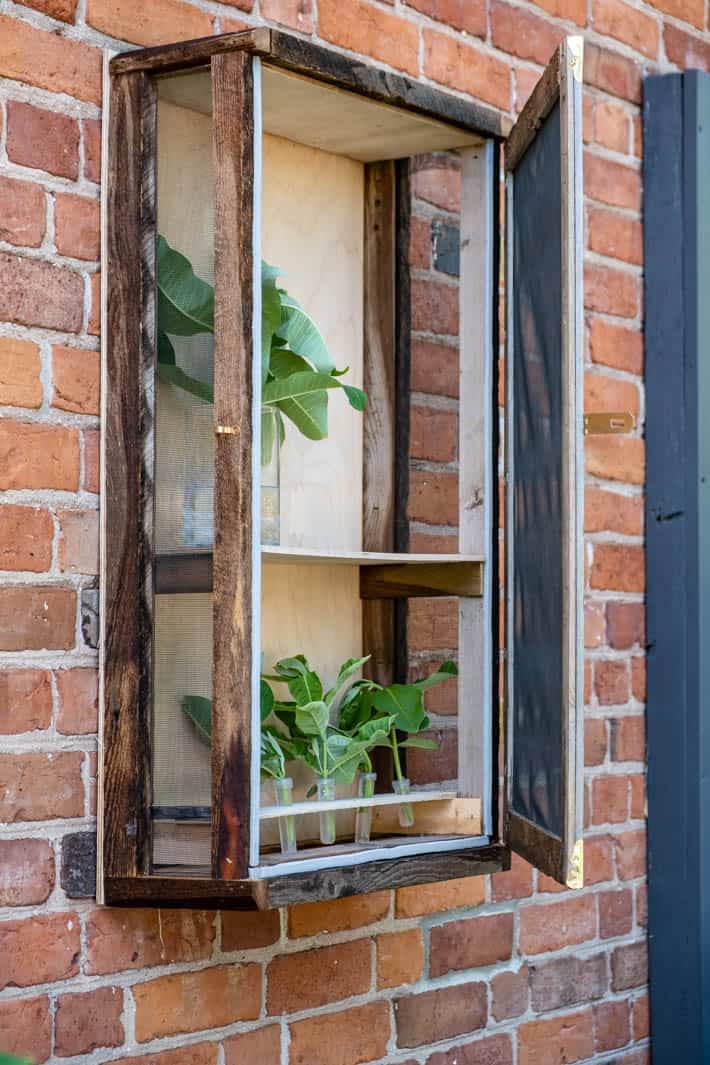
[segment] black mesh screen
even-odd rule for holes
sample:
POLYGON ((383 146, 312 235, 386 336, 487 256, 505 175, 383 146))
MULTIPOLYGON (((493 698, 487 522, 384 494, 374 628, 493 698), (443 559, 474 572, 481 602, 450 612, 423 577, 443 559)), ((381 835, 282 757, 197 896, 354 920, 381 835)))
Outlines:
POLYGON ((513 497, 514 556, 513 679, 513 756, 512 809, 557 837, 562 835, 562 650, 563 646, 562 521, 562 432, 561 319, 562 295, 560 140, 560 109, 557 103, 517 167, 514 178, 513 263, 514 418, 513 435, 514 466, 513 497))

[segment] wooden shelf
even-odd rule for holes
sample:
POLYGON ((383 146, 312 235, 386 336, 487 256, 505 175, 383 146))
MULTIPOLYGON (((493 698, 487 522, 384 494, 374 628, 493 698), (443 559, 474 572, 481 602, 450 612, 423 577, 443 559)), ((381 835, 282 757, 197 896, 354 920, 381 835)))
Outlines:
MULTIPOLYGON (((408 554, 381 552, 343 552, 308 550, 297 548, 261 546, 262 565, 340 565, 360 568, 360 596, 365 599, 408 598, 418 596, 460 596, 473 597, 482 595, 484 558, 476 555, 428 554, 408 554)), ((171 594, 208 593, 212 591, 213 573, 213 555, 210 549, 185 549, 156 555, 154 566, 154 588, 156 594, 171 594)))
POLYGON ((323 811, 332 812, 370 807, 376 807, 393 805, 397 806, 414 803, 452 800, 458 796, 456 790, 411 791, 406 797, 395 794, 378 794, 368 798, 351 797, 328 800, 307 800, 286 806, 262 806, 259 813, 260 820, 267 820, 287 816, 307 815, 323 811))

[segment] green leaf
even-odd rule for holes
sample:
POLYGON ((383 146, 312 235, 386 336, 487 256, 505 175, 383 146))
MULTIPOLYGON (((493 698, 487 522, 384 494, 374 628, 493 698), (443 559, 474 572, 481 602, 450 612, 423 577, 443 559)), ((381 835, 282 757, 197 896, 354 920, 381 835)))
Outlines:
POLYGON ((273 414, 266 410, 262 410, 261 419, 261 463, 262 467, 266 466, 271 462, 274 448, 276 431, 276 422, 273 414))
POLYGON ((325 737, 328 727, 329 716, 328 708, 324 702, 319 700, 296 708, 295 715, 296 727, 303 735, 325 737))
POLYGON ((420 730, 425 714, 422 701, 422 692, 414 685, 404 685, 394 684, 375 695, 373 701, 376 708, 395 717, 396 728, 401 731, 410 732, 416 732, 420 730))
POLYGON ((299 399, 285 400, 278 403, 278 408, 296 427, 307 438, 318 442, 328 437, 328 426, 327 422, 328 402, 327 392, 321 391, 303 397, 299 399))
POLYGON ((414 682, 416 686, 420 691, 424 691, 443 681, 448 680, 458 675, 458 669, 454 662, 447 660, 440 665, 437 671, 429 676, 414 682))
POLYGON ((214 402, 213 388, 187 375, 179 366, 158 362, 156 368, 157 375, 160 380, 179 388, 206 403, 210 404, 214 402))
POLYGON ((161 234, 157 242, 157 258, 158 330, 176 336, 190 336, 214 332, 214 288, 196 275, 188 259, 168 244, 161 234))
POLYGON ((354 683, 345 694, 339 708, 339 727, 346 731, 351 731, 355 728, 369 719, 371 715, 374 692, 381 690, 380 686, 369 680, 364 679, 354 683))
POLYGON ((373 718, 358 727, 355 736, 356 740, 369 745, 375 746, 388 739, 389 734, 395 722, 395 717, 390 715, 373 718))
POLYGON ((436 750, 439 746, 439 742, 418 736, 410 736, 397 745, 401 748, 414 748, 426 750, 436 750))
POLYGON ((294 298, 283 291, 281 295, 282 319, 280 327, 276 330, 277 334, 287 342, 292 352, 305 358, 318 370, 329 375, 335 364, 322 336, 311 316, 302 308, 294 298))
POLYGON ((309 667, 307 661, 303 655, 298 655, 293 657, 281 659, 275 665, 275 670, 279 677, 269 677, 264 674, 267 679, 282 680, 302 674, 308 671, 309 667))
POLYGON ((281 779, 285 776, 285 759, 277 734, 265 727, 261 732, 261 775, 262 779, 266 778, 281 779))
POLYGON ((170 365, 174 366, 176 364, 175 351, 172 343, 165 332, 159 330, 157 340, 157 360, 159 364, 170 365))
POLYGON ((327 390, 342 387, 338 381, 328 374, 308 370, 290 374, 280 379, 269 382, 265 387, 262 394, 262 402, 266 404, 276 404, 289 400, 302 399, 316 393, 322 393, 327 390))
POLYGON ((272 711, 274 706, 274 695, 268 683, 263 679, 261 679, 260 686, 260 705, 261 721, 263 722, 268 718, 272 711))
POLYGON ((354 386, 343 384, 342 386, 350 404, 354 409, 361 412, 365 410, 367 406, 367 396, 364 391, 354 386))
POLYGON ((318 675, 314 672, 306 670, 306 671, 292 678, 288 682, 288 688, 290 693, 295 700, 299 707, 322 700, 323 694, 322 684, 318 675))
POLYGON ((296 373, 307 372, 313 372, 311 365, 304 359, 285 348, 276 348, 271 351, 270 371, 276 379, 282 379, 296 373))
POLYGON ((279 291, 276 286, 276 280, 280 271, 262 261, 262 312, 261 335, 262 369, 262 384, 266 382, 270 364, 273 336, 280 325, 282 317, 281 298, 279 291))
POLYGON ((0 1065, 31 1065, 30 1059, 22 1057, 21 1058, 11 1054, 4 1053, 0 1053, 0 1065))
POLYGON ((182 709, 194 726, 200 740, 207 746, 211 746, 211 722, 212 700, 199 696, 185 696, 182 701, 182 709))

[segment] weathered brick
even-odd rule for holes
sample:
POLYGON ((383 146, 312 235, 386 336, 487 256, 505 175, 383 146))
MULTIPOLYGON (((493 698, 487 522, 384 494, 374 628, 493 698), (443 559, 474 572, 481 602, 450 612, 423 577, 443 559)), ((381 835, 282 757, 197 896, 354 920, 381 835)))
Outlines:
POLYGON ((518 1065, 566 1065, 592 1056, 594 1051, 592 1016, 591 1010, 553 1018, 528 1022, 518 1027, 518 1065))
POLYGON ((647 927, 648 919, 647 884, 645 882, 636 886, 635 893, 635 899, 637 923, 640 927, 645 929, 647 927))
POLYGON ((606 960, 604 954, 598 954, 591 957, 582 959, 572 956, 559 957, 546 962, 530 966, 530 987, 532 1008, 537 1012, 544 1012, 602 998, 607 990, 607 977, 606 960))
POLYGON ((366 55, 410 74, 417 75, 419 70, 418 33, 416 28, 411 22, 377 8, 363 0, 351 0, 345 8, 338 0, 318 0, 318 33, 323 39, 348 50, 366 55))
POLYGON ((0 587, 0 650, 12 651, 33 650, 68 650, 75 645, 76 607, 76 592, 72 589, 57 587, 38 587, 22 585, 0 587))
POLYGON ((490 915, 454 921, 433 927, 430 931, 430 974, 435 977, 444 975, 448 972, 488 965, 511 958, 513 946, 513 913, 490 915))
POLYGON ((621 880, 633 879, 645 875, 646 869, 646 833, 644 829, 635 829, 630 831, 618 833, 614 838, 618 875, 621 880))
POLYGON ((628 436, 596 436, 585 439, 585 467, 588 474, 604 479, 620 481, 637 485, 643 485, 645 474, 645 454, 644 441, 640 438, 628 436))
POLYGON ((55 93, 61 92, 95 104, 101 103, 101 51, 84 43, 40 29, 11 15, 0 15, 0 76, 37 86, 55 93))
POLYGON ((600 893, 597 897, 599 913, 599 930, 600 938, 605 939, 628 934, 631 930, 633 917, 633 900, 631 891, 626 889, 600 893))
POLYGON ((79 126, 75 119, 22 102, 10 100, 7 104, 7 152, 10 160, 21 165, 69 178, 77 178, 79 161, 79 126))
POLYGON ((584 738, 584 760, 585 766, 603 765, 607 752, 607 722, 602 719, 587 719, 585 723, 584 738))
POLYGON ((513 7, 498 0, 492 0, 490 11, 492 42, 494 46, 507 53, 543 65, 547 63, 564 35, 563 31, 554 26, 547 20, 539 17, 520 7, 513 7))
POLYGON ((426 1065, 513 1065, 513 1049, 509 1035, 495 1035, 478 1039, 472 1042, 457 1046, 447 1051, 435 1053, 426 1059, 426 1065))
POLYGON ((126 1058, 112 1059, 112 1065, 217 1065, 218 1043, 209 1043, 191 1044, 177 1049, 126 1058))
POLYGON ((648 1037, 650 1029, 649 1018, 649 999, 646 994, 637 999, 632 1004, 632 1016, 633 1038, 637 1041, 648 1037))
POLYGON ((595 689, 600 705, 619 705, 628 701, 630 694, 630 674, 627 660, 612 659, 595 661, 594 669, 595 689))
POLYGON ((596 319, 591 319, 589 331, 590 354, 593 362, 599 363, 640 375, 643 371, 643 338, 639 332, 623 326, 596 319))
POLYGON ((427 751, 414 748, 407 752, 407 775, 414 785, 424 785, 454 780, 458 772, 458 740, 457 731, 451 727, 444 729, 432 729, 421 733, 422 737, 436 743, 436 749, 427 751))
POLYGON ((521 908, 519 938, 521 952, 525 954, 534 954, 555 950, 593 938, 596 934, 596 907, 592 896, 578 896, 543 905, 528 905, 521 908))
POLYGON ((57 723, 57 731, 63 734, 74 735, 96 733, 98 725, 98 672, 92 668, 74 668, 56 671, 55 676, 60 702, 57 723))
POLYGON ((9 822, 34 821, 82 816, 84 800, 81 772, 83 757, 82 752, 61 752, 52 754, 32 753, 0 756, 0 819, 9 822))
MULTIPOLYGON (((45 193, 39 185, 7 178, 0 178, 0 239, 16 246, 39 247, 44 237, 45 229, 45 193)), ((5 374, 0 369, 0 379, 5 374)))
POLYGON ((485 1027, 487 1018, 487 1000, 486 983, 481 982, 457 985, 396 998, 394 1004, 398 1046, 404 1048, 424 1046, 437 1041, 468 1033, 485 1027))
POLYGON ((653 0, 653 7, 686 23, 690 23, 700 29, 705 27, 705 6, 702 0, 653 0))
POLYGON ((30 1057, 34 1065, 42 1065, 51 1055, 51 1029, 52 1025, 48 999, 45 995, 34 998, 25 998, 0 1004, 0 1045, 6 1053, 30 1057))
POLYGON ((459 393, 459 364, 457 348, 433 341, 414 339, 412 345, 411 386, 413 391, 449 396, 456 398, 459 393))
POLYGON ((292 1023, 289 1027, 290 1038, 289 1059, 290 1065, 357 1065, 386 1057, 391 1028, 388 1005, 384 1000, 347 1010, 308 1018, 292 1023))
POLYGON ((21 733, 47 728, 50 724, 52 709, 51 677, 48 671, 37 669, 14 669, 0 671, 0 734, 4 735, 21 733))
POLYGON ((628 649, 636 645, 643 645, 645 638, 645 614, 643 604, 626 602, 608 602, 607 607, 607 621, 609 645, 617 650, 628 649))
POLYGON ((61 1057, 91 1053, 95 1048, 120 1046, 124 1039, 124 1031, 121 1019, 123 1004, 123 994, 120 988, 104 987, 89 992, 64 994, 58 998, 55 1019, 55 1053, 61 1057))
POLYGON ((84 284, 81 276, 72 270, 37 260, 31 260, 0 253, 0 318, 6 321, 75 333, 80 331, 83 313, 84 284))
POLYGON ((435 20, 449 25, 465 33, 480 37, 486 37, 486 4, 480 0, 405 0, 407 5, 435 20))
POLYGON ((614 873, 614 842, 611 836, 603 835, 587 836, 584 841, 584 876, 585 886, 612 880, 614 873))
POLYGON ((84 456, 84 475, 82 487, 88 492, 99 493, 100 449, 100 436, 98 430, 89 430, 82 433, 84 456))
POLYGON ((288 933, 290 938, 296 938, 355 929, 381 920, 386 917, 389 911, 390 897, 389 892, 383 891, 369 894, 319 902, 308 903, 291 907, 288 912, 288 933))
POLYGON ((77 974, 79 970, 78 961, 80 949, 80 928, 77 913, 52 913, 38 915, 22 920, 13 920, 0 923, 0 952, 3 962, 0 972, 0 990, 9 987, 25 987, 62 980, 77 974))
POLYGON ((31 7, 53 18, 70 23, 74 22, 76 7, 76 0, 29 0, 27 6, 31 7))
POLYGON ((501 901, 529 897, 532 893, 532 866, 524 859, 513 852, 511 859, 511 866, 509 870, 494 873, 490 880, 492 901, 501 901))
POLYGON ((645 818, 647 816, 646 801, 646 780, 645 773, 630 774, 629 778, 631 791, 630 816, 632 820, 645 818))
POLYGON ((591 208, 588 215, 588 245, 591 250, 605 256, 641 266, 643 260, 643 234, 641 222, 601 208, 591 208))
POLYGON ((86 20, 89 25, 111 37, 147 46, 212 35, 212 19, 208 14, 189 4, 182 3, 177 0, 154 0, 148 8, 138 7, 129 0, 88 0, 86 10, 86 20))
POLYGON ((416 982, 421 977, 424 961, 424 949, 420 929, 411 929, 400 932, 378 935, 375 940, 376 954, 377 988, 395 987, 416 982))
POLYGON ((365 992, 370 986, 370 943, 364 939, 308 951, 277 956, 269 964, 267 970, 267 1013, 278 1014, 312 1008, 365 992))
POLYGON ((96 336, 100 336, 101 298, 101 273, 95 273, 90 276, 90 296, 91 298, 89 320, 87 324, 87 332, 91 335, 96 336))
POLYGON ((413 216, 410 221, 409 262, 411 266, 422 269, 429 269, 431 265, 432 238, 430 221, 413 216))
POLYGON ((456 472, 436 472, 420 470, 412 470, 410 474, 410 490, 408 508, 408 516, 412 520, 438 525, 457 525, 459 517, 458 476, 456 472))
POLYGON ((606 531, 638 536, 643 534, 643 500, 641 496, 629 496, 590 485, 586 485, 584 494, 585 514, 585 532, 606 531))
POLYGON ((613 952, 611 960, 612 988, 616 992, 643 986, 648 982, 647 946, 645 940, 639 942, 617 947, 613 952))
POLYGON ((605 637, 605 611, 603 603, 587 602, 584 607, 584 644, 585 648, 595 648, 599 647, 604 643, 605 637))
POLYGON ((638 104, 641 99, 641 72, 637 64, 631 59, 602 48, 590 42, 585 42, 584 71, 585 83, 606 92, 638 104))
POLYGON ((53 385, 52 406, 69 411, 86 414, 98 414, 100 401, 100 355, 96 352, 61 346, 55 346, 52 350, 52 369, 53 385))
POLYGON ((628 795, 629 791, 628 778, 624 776, 604 776, 593 779, 592 786, 593 824, 621 823, 627 820, 628 814, 628 795))
POLYGON ((395 909, 397 917, 414 917, 457 908, 478 906, 485 901, 485 879, 481 877, 468 877, 445 882, 401 888, 397 890, 395 900, 395 909))
POLYGON ((40 378, 41 365, 38 345, 31 342, 2 336, 0 340, 0 405, 22 406, 35 409, 41 406, 43 394, 42 384, 40 378))
MULTIPOLYGON (((60 881, 62 888, 69 898, 94 898, 96 893, 96 859, 97 843, 95 831, 68 833, 62 838, 60 881)), ((89 762, 95 758, 93 751, 89 762)), ((95 769, 89 771, 95 776, 95 769)), ((95 814, 95 808, 90 811, 95 814)))
POLYGON ((76 430, 63 427, 32 423, 24 423, 6 419, 0 421, 0 490, 52 488, 73 491, 78 488, 79 474, 79 439, 76 430))
POLYGON ((632 693, 635 699, 643 703, 646 698, 646 664, 644 656, 635 656, 631 659, 632 679, 632 693))
POLYGON ((659 38, 659 24, 657 20, 645 14, 637 8, 632 7, 621 0, 594 0, 592 10, 593 24, 596 31, 605 36, 609 36, 618 40, 649 58, 656 58, 658 54, 659 38))
POLYGON ((592 588, 610 591, 643 592, 645 584, 644 575, 644 557, 642 548, 632 545, 606 544, 596 544, 594 548, 594 558, 591 577, 592 588))
POLYGON ((56 513, 60 524, 59 551, 59 565, 62 572, 95 575, 99 573, 99 511, 83 509, 81 510, 61 510, 56 513))
POLYGON ((178 962, 189 963, 209 957, 215 935, 214 914, 206 911, 133 909, 128 910, 98 909, 89 914, 87 921, 87 951, 86 972, 93 975, 110 973, 178 962))
POLYGON ((260 11, 262 17, 308 34, 313 31, 313 21, 312 0, 261 0, 260 11))
POLYGON ((248 1032, 233 1036, 223 1041, 225 1065, 281 1065, 281 1035, 279 1025, 271 1024, 264 1027, 248 1032))
POLYGON ((410 435, 410 454, 412 458, 427 460, 433 462, 449 463, 455 461, 458 451, 458 417, 455 411, 445 410, 414 404, 411 408, 410 435))
POLYGON ((423 71, 426 76, 439 83, 473 96, 504 110, 509 110, 511 103, 511 68, 500 59, 460 39, 427 29, 423 29, 424 54, 423 71))
POLYGON ((136 1041, 143 1042, 159 1037, 206 1028, 219 1027, 239 1021, 258 1019, 261 1007, 261 967, 256 964, 241 965, 231 964, 198 971, 167 975, 133 986, 136 1041))
POLYGON ((584 411, 595 412, 614 410, 628 411, 634 415, 638 415, 640 407, 639 387, 633 382, 619 380, 604 373, 586 372, 584 379, 584 411))
POLYGON ((517 1017, 527 1010, 529 997, 529 973, 527 965, 523 965, 516 971, 507 971, 496 974, 491 980, 492 1016, 497 1022, 517 1017))
POLYGON ((84 175, 88 180, 99 183, 101 175, 101 121, 96 119, 82 119, 81 124, 81 131, 83 144, 84 166, 84 175))
POLYGON ((0 508, 0 570, 44 572, 50 568, 52 557, 52 544, 54 529, 52 518, 46 509, 8 504, 0 508))
POLYGON ((669 61, 682 69, 699 69, 707 71, 710 67, 710 42, 705 38, 693 35, 670 23, 664 23, 664 46, 666 55, 669 61))
MULTIPOLYGON (((53 888, 55 878, 53 849, 48 841, 39 839, 9 839, 0 841, 0 906, 15 906, 36 905, 46 901, 53 888)), ((3 1024, 0 1017, 0 1032, 3 1024)))
POLYGON ((623 318, 635 318, 639 311, 640 301, 640 286, 639 279, 630 273, 597 264, 587 263, 584 270, 584 291, 585 307, 590 310, 606 314, 616 315, 623 318))
POLYGON ((100 248, 100 221, 98 200, 67 193, 56 193, 55 198, 55 245, 58 252, 66 256, 86 260, 95 260, 99 258, 100 248))
POLYGON ((585 24, 587 19, 587 8, 584 0, 536 0, 536 5, 556 17, 570 20, 575 22, 580 26, 585 24))
POLYGON ((631 141, 631 123, 629 114, 625 107, 613 101, 600 99, 596 103, 594 110, 594 140, 603 146, 615 151, 625 154, 629 152, 631 141))
POLYGON ((429 332, 441 335, 457 336, 459 329, 458 298, 458 286, 414 278, 411 285, 412 313, 412 325, 415 330, 429 332))
POLYGON ((280 936, 280 922, 278 909, 255 912, 226 911, 221 914, 222 930, 222 950, 227 951, 239 951, 262 948, 277 942, 280 936))
MULTIPOLYGON (((457 553, 459 549, 459 538, 456 532, 441 532, 434 529, 415 529, 410 529, 409 548, 412 553, 457 553)), ((435 709, 436 704, 441 702, 442 686, 438 686, 425 693, 425 704, 432 709, 435 709)), ((450 704, 452 699, 447 695, 444 701, 450 704)), ((436 710, 436 712, 448 712, 444 710, 436 710)), ((452 714, 457 711, 451 710, 452 714)))
POLYGON ((640 762, 645 760, 645 718, 641 715, 617 718, 611 722, 611 760, 622 762, 629 761, 640 762))

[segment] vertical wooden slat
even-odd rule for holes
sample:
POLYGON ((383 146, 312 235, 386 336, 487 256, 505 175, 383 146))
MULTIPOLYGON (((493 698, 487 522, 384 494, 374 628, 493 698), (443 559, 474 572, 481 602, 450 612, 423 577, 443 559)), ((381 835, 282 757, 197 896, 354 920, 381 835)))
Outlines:
MULTIPOLYGON (((363 498, 363 550, 368 551, 393 551, 395 547, 395 404, 396 382, 395 351, 395 163, 387 161, 366 165, 365 170, 364 317, 364 387, 369 399, 364 416, 363 498)), ((394 675, 395 639, 394 606, 391 600, 363 601, 363 648, 372 655, 366 673, 381 684, 393 683, 394 675)))
POLYGON ((108 161, 105 192, 107 225, 105 276, 107 299, 103 342, 105 377, 102 453, 104 457, 102 502, 104 530, 102 595, 103 661, 103 706, 99 754, 101 785, 99 883, 106 877, 131 877, 150 871, 152 640, 152 531, 155 326, 155 168, 156 97, 153 79, 144 73, 134 73, 115 77, 110 86, 108 161))
MULTIPOLYGON (((394 551, 408 553, 410 545, 408 512, 411 402, 411 300, 410 255, 411 211, 411 160, 407 158, 395 161, 395 425, 395 450, 394 551)), ((408 625, 408 600, 402 599, 394 602, 394 622, 395 634, 394 669, 395 681, 407 682, 409 663, 408 625)), ((392 766, 389 758, 387 763, 391 775, 392 766)))
POLYGON ((229 431, 215 436, 214 652, 212 770, 213 782, 212 851, 213 876, 228 880, 247 877, 249 853, 252 671, 252 452, 253 258, 254 102, 252 56, 239 52, 212 57, 215 188, 215 331, 214 380, 216 430, 224 426, 229 431))

